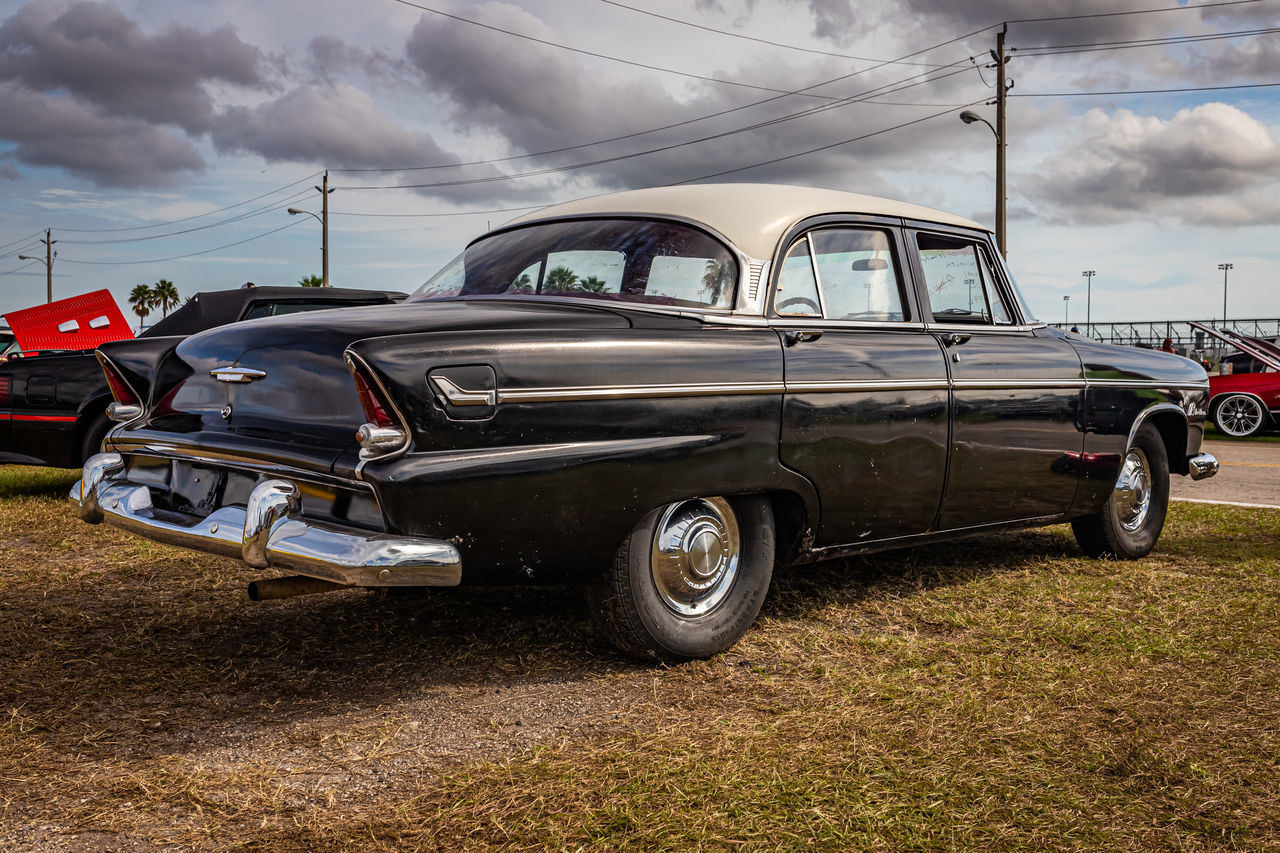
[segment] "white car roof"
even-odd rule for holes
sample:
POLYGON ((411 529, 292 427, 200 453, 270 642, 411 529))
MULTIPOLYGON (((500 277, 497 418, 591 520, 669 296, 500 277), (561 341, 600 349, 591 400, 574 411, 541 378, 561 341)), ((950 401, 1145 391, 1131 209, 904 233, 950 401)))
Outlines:
POLYGON ((687 185, 634 190, 601 195, 550 206, 518 217, 508 225, 576 215, 645 215, 679 217, 703 224, 720 233, 748 256, 761 259, 769 258, 786 231, 805 218, 826 214, 857 214, 907 218, 988 231, 987 227, 968 219, 919 205, 872 196, 818 188, 772 184, 731 183, 687 185))

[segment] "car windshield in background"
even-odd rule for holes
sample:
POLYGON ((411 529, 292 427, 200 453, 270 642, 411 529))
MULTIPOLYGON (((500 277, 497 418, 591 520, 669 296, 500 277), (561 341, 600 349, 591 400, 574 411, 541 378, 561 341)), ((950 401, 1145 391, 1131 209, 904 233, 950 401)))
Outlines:
POLYGON ((408 301, 464 296, 505 296, 550 297, 575 296, 691 308, 731 308, 739 269, 735 258, 722 244, 702 231, 679 223, 613 219, 609 220, 579 220, 532 225, 480 239, 415 292, 408 301))

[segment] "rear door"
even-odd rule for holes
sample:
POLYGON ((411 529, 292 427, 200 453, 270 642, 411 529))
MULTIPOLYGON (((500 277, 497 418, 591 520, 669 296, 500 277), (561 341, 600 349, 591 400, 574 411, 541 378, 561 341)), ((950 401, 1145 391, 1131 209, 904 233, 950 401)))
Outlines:
POLYGON ((1065 340, 1045 333, 1025 318, 1010 282, 1004 279, 990 242, 976 234, 932 227, 911 230, 908 235, 921 302, 929 310, 929 330, 946 352, 953 388, 949 471, 938 528, 948 530, 1057 515, 1069 511, 1075 494, 1084 435, 1079 427, 1085 386, 1080 358, 1065 340))
POLYGON ((927 532, 937 515, 946 473, 948 400, 946 366, 941 344, 927 332, 907 286, 900 231, 887 220, 825 220, 794 232, 779 265, 770 312, 771 322, 784 340, 785 390, 780 453, 783 463, 805 475, 819 490, 822 518, 813 543, 819 547, 869 542, 927 532))

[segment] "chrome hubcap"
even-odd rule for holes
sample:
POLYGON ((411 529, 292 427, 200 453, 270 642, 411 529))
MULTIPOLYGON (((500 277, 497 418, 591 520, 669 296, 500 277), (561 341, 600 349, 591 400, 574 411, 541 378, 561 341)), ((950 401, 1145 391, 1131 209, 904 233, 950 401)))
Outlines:
POLYGON ((697 616, 708 612, 721 604, 731 590, 738 571, 741 552, 739 529, 732 509, 724 498, 715 497, 687 501, 670 505, 663 513, 656 528, 650 559, 652 580, 663 604, 681 616, 697 616))
POLYGON ((1220 406, 1217 420, 1220 428, 1225 432, 1232 435, 1247 435, 1257 429, 1262 419, 1262 413, 1261 408, 1256 401, 1248 397, 1239 396, 1227 399, 1220 406))
POLYGON ((1151 491, 1152 481, 1149 463, 1144 452, 1137 447, 1129 450, 1124 460, 1120 475, 1114 488, 1114 506, 1121 526, 1126 530, 1132 532, 1141 527, 1147 518, 1151 502, 1151 491))

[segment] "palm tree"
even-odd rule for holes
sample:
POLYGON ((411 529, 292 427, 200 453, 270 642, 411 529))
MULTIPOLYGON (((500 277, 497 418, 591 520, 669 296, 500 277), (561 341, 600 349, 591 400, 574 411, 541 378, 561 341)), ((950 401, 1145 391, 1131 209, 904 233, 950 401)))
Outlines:
POLYGON ((303 287, 323 287, 323 280, 321 276, 312 274, 314 275, 305 276, 299 279, 298 284, 303 287))
POLYGON ((153 304, 161 308, 165 317, 167 312, 179 304, 180 296, 174 284, 170 280, 160 279, 152 289, 153 297, 153 304))
POLYGON ((578 280, 576 274, 567 267, 558 266, 548 271, 544 280, 544 288, 552 292, 573 290, 578 280))
POLYGON ((154 302, 154 292, 146 283, 140 283, 134 287, 129 296, 128 301, 133 310, 139 316, 139 330, 141 331, 143 319, 149 314, 154 302))

